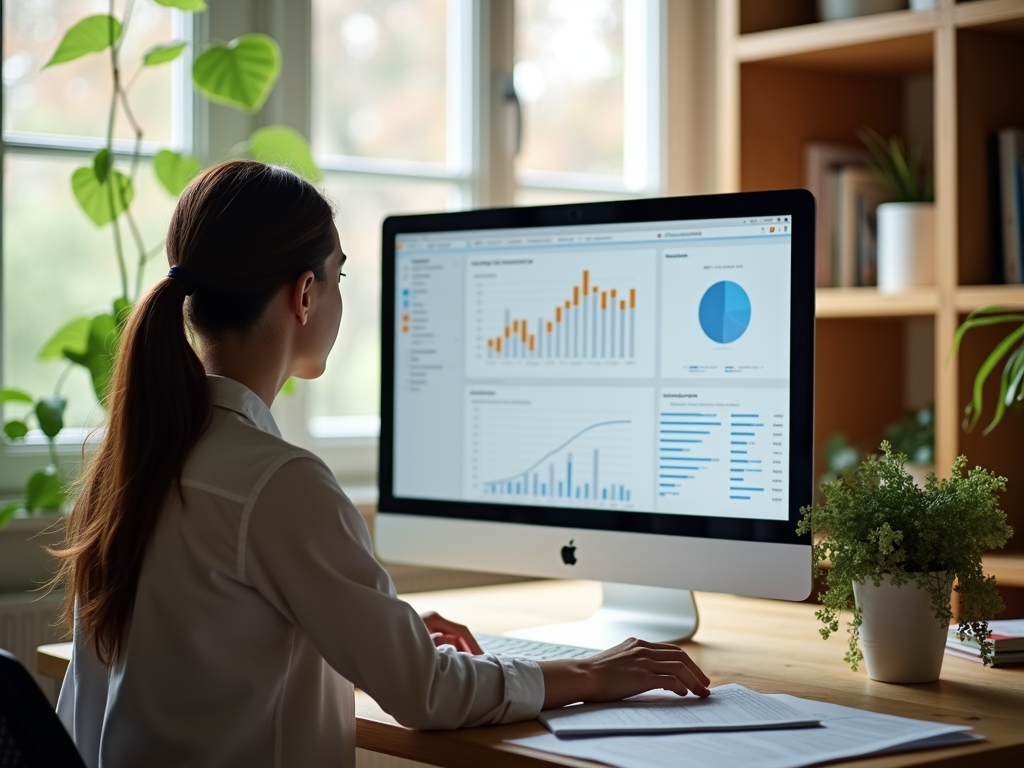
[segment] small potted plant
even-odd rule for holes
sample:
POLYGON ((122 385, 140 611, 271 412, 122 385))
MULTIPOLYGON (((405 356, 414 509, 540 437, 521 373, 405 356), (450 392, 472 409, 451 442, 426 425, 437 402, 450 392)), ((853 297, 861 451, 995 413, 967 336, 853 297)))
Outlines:
POLYGON ((980 645, 984 662, 991 662, 992 645, 987 620, 1003 609, 994 578, 982 573, 982 553, 1003 546, 1013 533, 999 504, 999 495, 1007 481, 979 467, 965 472, 967 461, 962 455, 955 460, 949 479, 939 480, 931 472, 922 488, 906 470, 906 456, 893 452, 888 442, 882 442, 882 455, 867 457, 857 468, 845 470, 835 481, 822 484, 825 503, 804 508, 797 533, 814 535, 813 557, 816 576, 823 572, 822 562, 830 563, 824 577, 826 590, 820 597, 822 607, 816 614, 824 626, 820 631, 824 639, 839 631, 840 613, 851 609, 853 613, 846 660, 855 671, 863 659, 872 680, 903 683, 931 682, 939 678, 951 612, 950 595, 953 588, 959 596, 959 638, 974 638, 980 645))
POLYGON ((908 287, 934 285, 934 240, 935 230, 933 181, 923 162, 920 147, 907 148, 900 137, 884 138, 874 130, 866 127, 858 134, 872 155, 871 169, 887 190, 890 201, 879 205, 877 211, 877 282, 879 291, 890 293, 905 291, 908 287))

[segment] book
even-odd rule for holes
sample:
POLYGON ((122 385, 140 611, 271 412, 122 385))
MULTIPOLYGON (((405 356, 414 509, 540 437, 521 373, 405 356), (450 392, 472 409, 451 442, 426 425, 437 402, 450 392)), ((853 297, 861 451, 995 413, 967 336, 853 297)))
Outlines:
POLYGON ((995 169, 997 180, 998 199, 996 203, 999 214, 999 225, 994 233, 994 239, 1000 247, 1004 281, 1009 284, 1024 283, 1024 129, 1006 128, 996 133, 995 169))
POLYGON ((866 165, 870 157, 867 151, 863 146, 824 142, 808 142, 804 148, 804 186, 814 195, 816 202, 816 285, 820 287, 828 287, 840 284, 833 272, 833 216, 834 208, 832 184, 830 178, 831 171, 842 166, 851 165, 866 165))
POLYGON ((884 186, 870 170, 860 165, 846 165, 835 168, 830 171, 834 193, 833 230, 833 285, 843 287, 877 285, 877 235, 876 215, 878 205, 888 200, 888 194, 884 186))
MULTIPOLYGON (((1004 666, 1024 663, 1024 619, 1014 619, 1012 620, 995 620, 988 622, 994 649, 993 656, 993 666, 1004 666)), ((973 639, 960 640, 956 635, 957 626, 953 625, 949 629, 946 646, 946 652, 952 655, 981 662, 980 645, 973 639)))

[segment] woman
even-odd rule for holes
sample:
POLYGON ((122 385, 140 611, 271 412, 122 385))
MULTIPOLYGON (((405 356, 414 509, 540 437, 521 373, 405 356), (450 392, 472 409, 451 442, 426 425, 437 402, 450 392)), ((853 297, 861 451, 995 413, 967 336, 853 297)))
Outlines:
POLYGON ((656 688, 707 695, 708 680, 682 650, 632 640, 589 660, 534 663, 482 655, 469 631, 434 614, 422 617, 397 598, 389 577, 373 557, 364 522, 322 460, 282 440, 268 408, 289 377, 319 377, 339 330, 343 304, 338 286, 345 260, 328 201, 311 185, 288 170, 239 160, 211 168, 182 194, 170 223, 166 246, 171 271, 133 309, 125 327, 109 397, 109 427, 85 474, 70 518, 59 578, 67 588, 66 620, 73 622, 74 652, 57 709, 89 766, 308 766, 354 764, 353 683, 365 690, 401 723, 418 728, 451 728, 532 718, 544 707, 619 698, 656 688))

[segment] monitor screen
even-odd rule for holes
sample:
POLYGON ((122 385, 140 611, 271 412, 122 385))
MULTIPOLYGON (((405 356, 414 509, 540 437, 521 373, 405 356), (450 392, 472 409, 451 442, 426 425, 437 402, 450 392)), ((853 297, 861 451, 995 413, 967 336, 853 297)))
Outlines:
MULTIPOLYGON (((810 402, 811 373, 799 364, 814 340, 794 333, 793 313, 813 313, 813 266, 809 307, 794 306, 795 267, 793 244, 806 224, 784 197, 755 214, 643 219, 595 214, 542 225, 521 209, 515 222, 491 210, 486 220, 461 214, 391 219, 385 227, 385 394, 382 412, 382 500, 391 511, 541 524, 794 542, 794 511, 810 500, 810 416, 798 401, 810 402)), ((683 206, 648 207, 646 213, 686 213, 683 206)))

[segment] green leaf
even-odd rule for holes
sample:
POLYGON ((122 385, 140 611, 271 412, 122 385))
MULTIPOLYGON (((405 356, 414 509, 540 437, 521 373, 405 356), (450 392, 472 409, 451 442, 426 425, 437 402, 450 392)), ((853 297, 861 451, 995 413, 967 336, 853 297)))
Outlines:
POLYGON ((4 424, 4 434, 11 440, 18 440, 25 437, 28 433, 28 426, 23 420, 12 419, 4 424))
POLYGON ((47 437, 54 438, 63 429, 63 416, 67 403, 66 398, 57 395, 41 399, 37 402, 35 410, 36 416, 39 422, 40 428, 47 437))
POLYGON ((72 186, 75 196, 83 210, 98 227, 108 224, 128 208, 134 197, 134 186, 127 176, 115 170, 111 171, 111 176, 104 182, 100 181, 93 167, 84 166, 76 169, 72 176, 72 186))
POLYGON ((30 513, 38 510, 53 510, 60 509, 66 498, 63 483, 58 475, 55 467, 51 466, 43 470, 36 471, 30 478, 27 485, 25 507, 30 513))
POLYGON ((311 148, 304 136, 293 128, 286 126, 268 126, 254 131, 249 140, 250 152, 255 159, 268 163, 287 166, 311 182, 319 182, 321 174, 313 159, 311 148))
POLYGON ((180 56, 187 46, 187 42, 177 42, 154 46, 147 50, 143 57, 143 66, 156 66, 173 61, 180 56))
POLYGON ((184 11, 195 12, 203 12, 208 10, 204 0, 155 0, 156 3, 162 6, 179 9, 184 11))
POLYGON ((270 36, 256 33, 240 36, 227 44, 215 43, 194 60, 192 70, 193 82, 198 90, 211 101, 250 112, 256 112, 264 103, 281 72, 281 55, 279 46, 270 36))
POLYGON ((97 178, 101 184, 105 183, 113 166, 113 157, 109 149, 103 148, 96 153, 93 164, 93 169, 97 178))
POLYGON ((66 350, 80 354, 85 352, 88 342, 88 338, 91 319, 87 317, 74 319, 63 326, 45 343, 37 356, 42 360, 55 360, 63 358, 66 350))
POLYGON ((122 297, 115 300, 113 304, 114 313, 119 331, 122 330, 134 305, 127 299, 122 297))
POLYGON ((34 402, 32 396, 21 390, 10 388, 0 389, 0 403, 11 402, 30 403, 34 402))
POLYGON ((19 500, 9 503, 0 509, 0 528, 7 524, 23 506, 23 502, 19 500))
POLYGON ((91 53, 101 52, 109 47, 121 37, 122 25, 116 18, 108 15, 94 15, 86 18, 74 25, 66 32, 57 49, 44 68, 74 60, 91 53))
MULTIPOLYGON (((970 415, 967 430, 973 429, 979 419, 983 409, 983 389, 985 382, 998 363, 1004 358, 1014 345, 1024 339, 1024 324, 1003 339, 989 355, 983 363, 976 374, 973 389, 970 415)), ((998 422, 994 422, 985 430, 986 434, 994 428, 998 422)))
POLYGON ((164 187, 175 197, 179 196, 193 177, 200 172, 201 166, 197 159, 184 156, 167 149, 160 151, 154 159, 153 166, 155 174, 164 187))
POLYGON ((104 403, 113 369, 113 365, 120 337, 120 329, 114 316, 109 314, 100 314, 91 319, 86 351, 81 354, 65 350, 64 358, 84 367, 90 372, 95 392, 100 403, 104 403))

